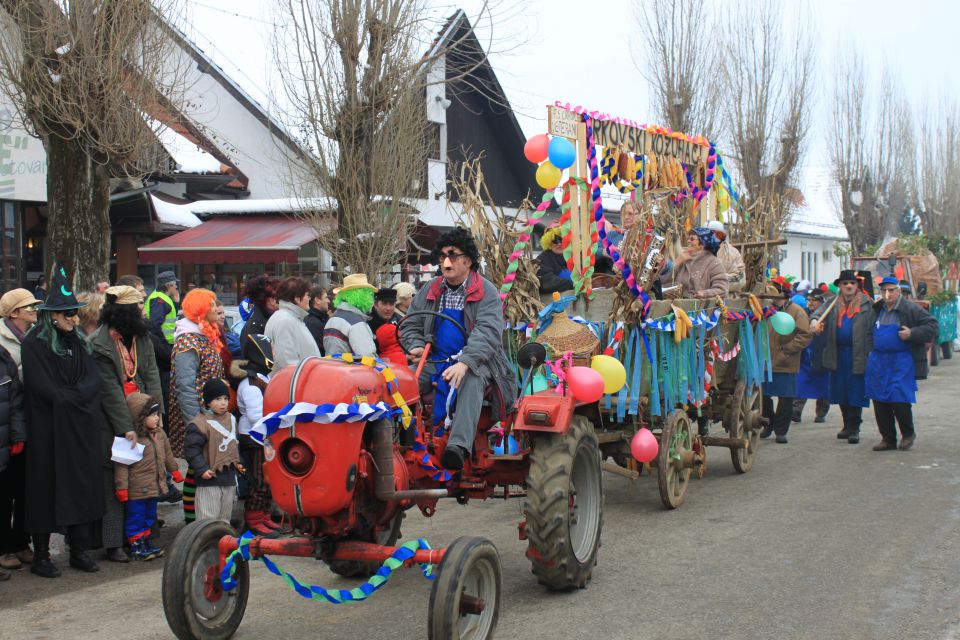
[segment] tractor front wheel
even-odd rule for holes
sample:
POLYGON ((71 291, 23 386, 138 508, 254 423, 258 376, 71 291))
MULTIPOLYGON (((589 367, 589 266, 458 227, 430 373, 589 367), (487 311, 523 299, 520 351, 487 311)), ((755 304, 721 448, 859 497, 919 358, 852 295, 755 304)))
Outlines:
POLYGON ((162 596, 164 611, 169 626, 179 640, 227 640, 235 633, 244 615, 249 593, 249 569, 246 562, 241 561, 236 564, 235 578, 238 586, 229 593, 223 590, 220 580, 218 543, 224 535, 237 535, 227 523, 217 520, 191 522, 178 534, 166 559, 162 579, 162 596))
POLYGON ((567 435, 543 434, 534 437, 527 486, 527 496, 523 506, 529 547, 527 554, 532 563, 532 570, 540 583, 554 590, 568 590, 585 587, 596 564, 602 526, 603 496, 600 452, 597 437, 588 418, 574 414, 567 435))
POLYGON ((499 554, 491 541, 480 537, 460 537, 446 550, 431 590, 428 629, 428 640, 487 640, 494 637, 499 615, 501 586, 501 570, 499 554))

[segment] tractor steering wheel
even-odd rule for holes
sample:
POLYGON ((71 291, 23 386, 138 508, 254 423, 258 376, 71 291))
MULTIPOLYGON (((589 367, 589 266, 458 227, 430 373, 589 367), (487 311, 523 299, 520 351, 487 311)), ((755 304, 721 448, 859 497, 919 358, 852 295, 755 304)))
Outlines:
MULTIPOLYGON (((405 322, 411 318, 418 316, 434 316, 438 318, 442 321, 450 322, 456 327, 462 336, 465 344, 468 338, 468 334, 465 328, 456 320, 439 312, 423 310, 425 311, 416 311, 409 313, 405 316, 397 323, 398 329, 398 342, 405 355, 412 358, 420 357, 412 354, 410 352, 404 344, 402 337, 402 327, 405 322)), ((431 364, 440 364, 447 361, 447 358, 437 359, 431 357, 426 361, 431 364)), ((431 345, 431 355, 433 355, 433 348, 435 345, 433 342, 434 335, 431 335, 427 337, 427 343, 431 345)))

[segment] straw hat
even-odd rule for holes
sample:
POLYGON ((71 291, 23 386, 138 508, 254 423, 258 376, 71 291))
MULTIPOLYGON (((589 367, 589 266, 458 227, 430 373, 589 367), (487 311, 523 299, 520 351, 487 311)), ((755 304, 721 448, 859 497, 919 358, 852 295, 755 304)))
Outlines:
POLYGON ((378 288, 368 283, 366 274, 360 273, 348 275, 344 278, 342 286, 334 289, 333 292, 335 296, 342 292, 350 291, 360 289, 369 289, 376 292, 378 288))

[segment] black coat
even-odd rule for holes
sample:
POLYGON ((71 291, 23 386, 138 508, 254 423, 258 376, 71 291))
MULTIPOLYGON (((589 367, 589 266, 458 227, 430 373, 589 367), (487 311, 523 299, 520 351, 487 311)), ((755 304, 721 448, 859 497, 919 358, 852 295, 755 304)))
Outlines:
POLYGON ((172 356, 172 343, 167 342, 162 326, 169 311, 169 305, 159 298, 154 298, 151 302, 148 310, 150 331, 149 335, 154 349, 155 358, 159 371, 169 372, 171 368, 172 356))
POLYGON ((247 336, 251 334, 256 335, 261 334, 265 334, 265 329, 266 323, 269 317, 267 313, 259 306, 254 306, 254 310, 243 326, 240 337, 241 349, 245 348, 247 341, 247 336))
POLYGON ((25 530, 34 533, 46 533, 60 530, 69 525, 95 522, 103 516, 105 508, 104 500, 101 431, 104 427, 101 405, 101 377, 96 364, 79 337, 71 334, 64 338, 70 352, 64 357, 57 356, 46 343, 38 338, 36 331, 31 331, 22 342, 22 360, 24 376, 24 400, 27 427, 26 468, 25 530))
POLYGON ((560 275, 567 267, 566 259, 561 255, 555 253, 551 250, 544 250, 536 259, 538 266, 539 290, 541 294, 547 294, 572 290, 574 287, 569 275, 565 278, 560 275))
POLYGON ((311 308, 308 311, 308 315, 305 317, 304 322, 319 347, 321 355, 325 355, 323 347, 323 335, 324 327, 329 319, 329 315, 311 308))
POLYGON ((16 364, 10 354, 0 346, 0 472, 6 469, 10 459, 9 444, 26 441, 26 436, 23 406, 22 389, 16 364))
MULTIPOLYGON (((935 340, 938 334, 939 327, 938 322, 928 311, 911 301, 901 297, 899 302, 898 311, 901 325, 910 328, 911 332, 909 342, 915 366, 915 376, 917 380, 927 379, 929 370, 926 347, 927 343, 935 340)), ((873 304, 875 316, 879 316, 885 305, 882 299, 873 304)))

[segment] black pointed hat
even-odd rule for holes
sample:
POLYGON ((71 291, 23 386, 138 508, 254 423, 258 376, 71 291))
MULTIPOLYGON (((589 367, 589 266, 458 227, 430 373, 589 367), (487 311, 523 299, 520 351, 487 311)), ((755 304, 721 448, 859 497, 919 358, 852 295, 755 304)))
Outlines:
POLYGON ((38 307, 39 310, 50 311, 62 311, 71 309, 75 309, 86 306, 87 302, 79 302, 71 289, 65 270, 61 265, 54 263, 53 275, 46 298, 42 305, 38 307))
POLYGON ((248 341, 243 346, 243 355, 248 361, 244 368, 249 372, 267 375, 271 372, 275 365, 273 358, 273 353, 272 344, 269 338, 264 335, 251 333, 247 335, 248 341))

